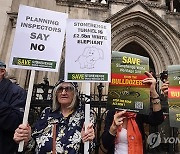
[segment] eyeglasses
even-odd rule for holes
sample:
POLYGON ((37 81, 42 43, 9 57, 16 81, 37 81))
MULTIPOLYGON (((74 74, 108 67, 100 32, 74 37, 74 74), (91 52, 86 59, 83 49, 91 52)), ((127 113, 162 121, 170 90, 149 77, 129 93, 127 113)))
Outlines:
POLYGON ((64 89, 65 91, 66 92, 72 92, 74 89, 75 88, 70 86, 64 87, 60 86, 57 91, 57 92, 62 93, 63 91, 64 89))

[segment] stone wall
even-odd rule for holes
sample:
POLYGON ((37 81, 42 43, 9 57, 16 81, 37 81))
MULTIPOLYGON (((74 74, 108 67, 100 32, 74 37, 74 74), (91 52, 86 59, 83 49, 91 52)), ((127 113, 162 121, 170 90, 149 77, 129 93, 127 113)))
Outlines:
MULTIPOLYGON (((19 4, 29 5, 30 6, 47 9, 62 12, 68 13, 70 18, 89 19, 94 20, 103 21, 114 16, 116 13, 121 12, 128 10, 131 5, 137 1, 125 0, 110 0, 105 2, 101 1, 93 0, 77 0, 73 1, 69 0, 29 0, 1 0, 0 4, 0 27, 1 25, 0 34, 0 59, 8 64, 12 46, 14 37, 16 22, 17 15, 19 4)), ((179 27, 180 22, 178 13, 172 14, 167 13, 167 9, 165 5, 165 0, 157 1, 155 2, 147 0, 143 2, 147 7, 168 24, 169 23, 176 31, 180 32, 180 25, 179 27)), ((7 70, 9 74, 15 76, 22 87, 27 87, 28 83, 29 73, 27 70, 13 69, 8 68, 7 70)), ((60 75, 59 73, 41 72, 37 71, 36 76, 35 82, 40 84, 43 80, 44 76, 48 77, 50 81, 50 85, 53 85, 55 81, 57 81, 60 75)), ((133 11, 146 11, 141 7, 135 7, 130 13, 133 11)), ((175 37, 176 41, 179 42, 178 33, 175 37)), ((60 61, 63 62, 64 58, 64 52, 60 61)), ((112 49, 114 48, 112 45, 112 49)), ((148 12, 143 12, 146 13, 148 12)))

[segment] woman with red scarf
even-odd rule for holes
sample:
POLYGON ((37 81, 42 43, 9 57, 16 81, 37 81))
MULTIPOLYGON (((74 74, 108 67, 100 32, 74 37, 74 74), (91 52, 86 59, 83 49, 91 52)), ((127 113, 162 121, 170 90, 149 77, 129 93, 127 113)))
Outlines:
POLYGON ((158 93, 157 93, 155 88, 156 86, 156 81, 152 74, 148 72, 146 72, 147 78, 143 80, 144 85, 145 84, 150 84, 150 93, 152 100, 153 107, 153 111, 148 115, 137 114, 130 112, 122 111, 118 111, 112 110, 108 112, 106 118, 104 131, 102 135, 102 143, 108 154, 143 154, 143 142, 145 139, 145 135, 144 128, 143 124, 145 123, 149 124, 153 126, 156 126, 162 123, 164 119, 163 113, 161 109, 161 106, 158 93))

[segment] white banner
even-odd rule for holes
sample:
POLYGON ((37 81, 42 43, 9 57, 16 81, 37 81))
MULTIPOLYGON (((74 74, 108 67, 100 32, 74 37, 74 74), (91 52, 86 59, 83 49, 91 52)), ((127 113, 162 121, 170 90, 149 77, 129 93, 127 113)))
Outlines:
POLYGON ((60 60, 64 39, 65 29, 66 25, 66 21, 68 17, 68 14, 42 9, 21 5, 20 5, 19 9, 15 35, 11 56, 10 61, 10 67, 16 68, 29 69, 45 71, 59 72, 58 71, 60 60))
POLYGON ((111 24, 107 23, 96 21, 80 19, 68 19, 67 21, 66 36, 66 43, 65 66, 65 80, 68 81, 91 82, 110 82, 111 66, 111 24))

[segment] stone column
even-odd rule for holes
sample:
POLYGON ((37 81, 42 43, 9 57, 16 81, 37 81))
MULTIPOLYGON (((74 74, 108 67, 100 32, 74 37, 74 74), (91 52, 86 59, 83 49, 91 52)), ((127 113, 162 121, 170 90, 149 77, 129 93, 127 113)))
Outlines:
MULTIPOLYGON (((12 12, 8 13, 10 21, 11 21, 12 27, 12 28, 9 41, 8 43, 8 47, 6 55, 6 63, 8 64, 9 62, 12 50, 13 43, 15 34, 17 17, 17 13, 10 13, 12 12)), ((25 83, 27 79, 27 70, 21 69, 19 69, 7 68, 8 75, 13 76, 17 79, 17 83, 22 87, 25 88, 25 83)))
POLYGON ((9 28, 10 33, 9 40, 6 40, 7 44, 7 49, 5 49, 6 51, 5 63, 7 64, 7 69, 6 69, 9 77, 10 76, 15 76, 15 69, 11 68, 8 67, 11 54, 12 47, 15 33, 15 30, 17 18, 17 13, 7 13, 9 16, 9 18, 11 26, 9 28))
POLYGON ((5 57, 4 59, 6 53, 5 48, 7 48, 7 47, 4 42, 5 42, 6 36, 7 38, 7 33, 9 21, 8 17, 7 12, 11 10, 12 0, 0 0, 0 28, 1 26, 0 31, 0 43, 1 41, 0 46, 0 59, 3 61, 5 61, 5 57))
POLYGON ((170 0, 170 12, 174 12, 174 6, 173 1, 175 0, 170 0))

